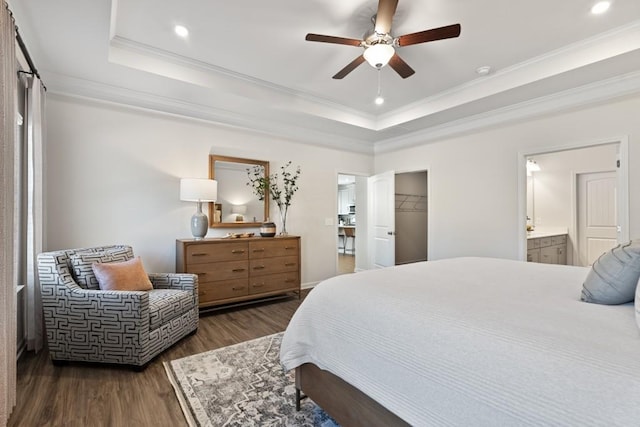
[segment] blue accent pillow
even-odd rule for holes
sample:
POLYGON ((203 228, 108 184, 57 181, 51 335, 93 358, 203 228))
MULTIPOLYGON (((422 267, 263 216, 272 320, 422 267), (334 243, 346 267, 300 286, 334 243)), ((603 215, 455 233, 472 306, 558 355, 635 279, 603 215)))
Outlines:
POLYGON ((634 301, 637 285, 640 278, 640 240, 633 240, 627 243, 619 245, 599 257, 593 264, 583 284, 581 300, 592 303, 613 305, 626 303, 634 301))

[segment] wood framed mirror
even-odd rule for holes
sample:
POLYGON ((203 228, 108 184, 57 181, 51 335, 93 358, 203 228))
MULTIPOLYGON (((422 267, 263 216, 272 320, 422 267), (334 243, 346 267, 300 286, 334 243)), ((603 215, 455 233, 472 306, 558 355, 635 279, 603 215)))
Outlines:
POLYGON ((218 181, 218 200, 214 203, 209 203, 209 227, 214 228, 244 228, 259 227, 269 216, 269 204, 268 195, 261 202, 246 183, 250 180, 246 171, 256 166, 262 166, 265 176, 269 176, 269 162, 251 159, 214 155, 209 155, 209 178, 218 181))

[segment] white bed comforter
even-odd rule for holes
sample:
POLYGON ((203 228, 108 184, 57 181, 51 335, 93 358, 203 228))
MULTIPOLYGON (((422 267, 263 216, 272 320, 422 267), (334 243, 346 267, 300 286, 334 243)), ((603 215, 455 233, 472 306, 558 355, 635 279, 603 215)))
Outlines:
POLYGON ((585 303, 579 300, 581 285, 589 269, 484 258, 458 258, 402 266, 341 276, 324 281, 311 291, 290 322, 282 341, 281 362, 287 371, 307 361, 333 373, 361 390, 412 425, 491 426, 546 425, 563 426, 640 426, 640 333, 635 322, 633 305, 608 306, 585 303))

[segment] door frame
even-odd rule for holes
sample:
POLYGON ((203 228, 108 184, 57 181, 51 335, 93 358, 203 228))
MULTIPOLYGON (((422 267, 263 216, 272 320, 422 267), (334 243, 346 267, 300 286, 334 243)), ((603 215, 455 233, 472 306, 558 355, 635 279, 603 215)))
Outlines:
MULTIPOLYGON (((630 240, 629 225, 629 136, 624 135, 611 138, 570 143, 565 145, 520 151, 517 158, 518 176, 518 219, 516 223, 518 228, 518 259, 525 261, 527 252, 526 223, 526 192, 527 188, 526 181, 526 158, 533 156, 596 146, 616 144, 618 148, 618 159, 620 166, 617 171, 617 182, 618 192, 617 205, 620 230, 618 237, 618 242, 624 242, 630 240)), ((571 227, 576 227, 575 223, 571 227)), ((571 221, 575 222, 575 218, 571 221)), ((575 236, 575 228, 573 230, 575 236)))

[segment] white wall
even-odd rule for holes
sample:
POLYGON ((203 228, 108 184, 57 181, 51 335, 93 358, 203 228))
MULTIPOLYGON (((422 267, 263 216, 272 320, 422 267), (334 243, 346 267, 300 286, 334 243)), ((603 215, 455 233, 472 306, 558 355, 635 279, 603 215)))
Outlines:
MULTIPOLYGON (((373 166, 372 156, 301 145, 294 142, 224 126, 115 105, 49 95, 47 102, 46 206, 48 250, 118 243, 132 244, 136 254, 142 257, 147 271, 175 271, 175 239, 191 237, 189 222, 196 204, 179 201, 179 178, 184 177, 208 177, 208 154, 219 154, 270 161, 271 170, 275 171, 289 160, 302 169, 298 192, 294 196, 287 223, 289 233, 302 236, 302 284, 318 281, 335 275, 335 225, 324 225, 328 217, 335 223, 336 201, 336 170, 343 169, 369 175, 373 166)), ((208 237, 225 235, 228 229, 210 229, 208 237)), ((272 217, 277 218, 277 207, 272 206, 272 217)))
POLYGON ((355 246, 356 250, 355 271, 365 270, 369 268, 368 235, 368 215, 367 211, 368 201, 368 177, 362 176, 356 176, 356 226, 357 236, 355 246))
MULTIPOLYGON (((603 105, 493 128, 475 133, 375 156, 375 172, 380 173, 387 170, 406 171, 428 169, 430 183, 429 260, 458 256, 491 256, 516 259, 522 250, 519 242, 524 234, 524 229, 520 230, 518 187, 519 178, 518 163, 522 153, 527 154, 588 142, 617 140, 622 136, 628 136, 629 146, 630 219, 630 238, 640 238, 640 122, 637 115, 640 110, 640 97, 636 96, 603 105)), ((524 160, 520 171, 524 173, 524 160)))

